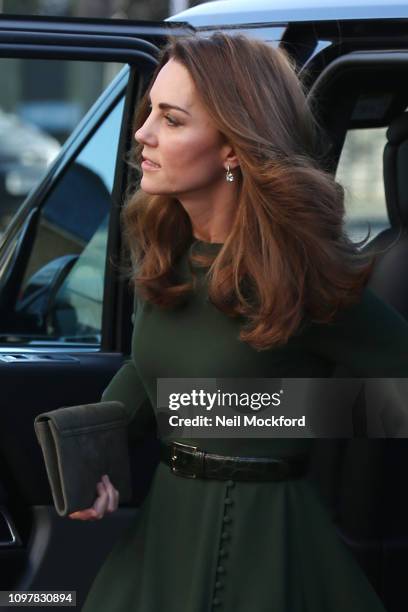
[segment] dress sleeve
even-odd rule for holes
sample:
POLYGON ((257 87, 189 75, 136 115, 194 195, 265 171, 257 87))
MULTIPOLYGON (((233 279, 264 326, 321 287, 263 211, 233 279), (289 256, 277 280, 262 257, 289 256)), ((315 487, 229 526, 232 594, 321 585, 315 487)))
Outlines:
POLYGON ((308 338, 308 343, 313 351, 337 365, 344 366, 352 377, 408 377, 408 322, 393 308, 380 299, 367 287, 363 292, 361 301, 341 312, 333 323, 326 325, 312 325, 306 334, 308 338))
MULTIPOLYGON (((111 380, 103 392, 101 399, 103 401, 117 400, 123 403, 129 415, 129 420, 130 438, 134 441, 142 440, 148 435, 156 431, 156 423, 153 410, 151 404, 136 366, 132 357, 127 359, 111 380)), ((134 313, 137 305, 137 301, 135 298, 134 307, 134 313)), ((134 319, 134 314, 132 314, 132 323, 134 319)))

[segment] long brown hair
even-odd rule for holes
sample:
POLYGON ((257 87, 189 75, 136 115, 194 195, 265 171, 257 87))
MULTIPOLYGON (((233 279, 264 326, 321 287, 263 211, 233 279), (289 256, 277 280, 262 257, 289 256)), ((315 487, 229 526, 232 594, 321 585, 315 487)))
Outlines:
MULTIPOLYGON (((191 35, 180 39, 171 38, 161 54, 158 67, 136 113, 134 131, 143 124, 149 113, 148 94, 158 72, 171 57, 185 66, 214 125, 233 147, 241 165, 234 171, 238 184, 238 202, 231 232, 216 256, 208 253, 198 260, 207 264, 208 295, 213 305, 230 317, 242 317, 239 338, 258 351, 286 343, 305 321, 329 323, 338 310, 358 300, 372 266, 346 235, 344 228, 344 192, 332 175, 323 169, 319 159, 319 128, 291 59, 286 52, 240 34, 232 36, 217 32, 207 38, 191 35)), ((195 286, 195 276, 187 282, 175 274, 175 263, 193 240, 190 218, 178 200, 168 195, 148 195, 138 188, 128 199, 122 213, 123 229, 131 256, 132 268, 129 274, 136 290, 143 299, 162 308, 175 307, 186 300, 195 286)), ((142 145, 136 145, 132 152, 134 164, 139 168, 142 145)))

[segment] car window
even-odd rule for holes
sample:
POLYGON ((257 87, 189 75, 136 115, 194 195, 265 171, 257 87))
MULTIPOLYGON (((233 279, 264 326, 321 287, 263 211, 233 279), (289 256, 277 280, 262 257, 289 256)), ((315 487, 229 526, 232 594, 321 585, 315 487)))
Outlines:
POLYGON ((336 174, 336 179, 345 188, 346 230, 349 236, 355 241, 362 240, 367 234, 368 229, 371 229, 370 240, 389 225, 386 207, 383 177, 383 153, 386 142, 386 127, 381 128, 359 129, 348 130, 336 174))
POLYGON ((0 58, 0 236, 5 231, 17 209, 31 190, 37 185, 60 150, 61 146, 88 110, 122 67, 121 63, 15 58, 0 58))
POLYGON ((69 342, 100 344, 103 294, 108 226, 111 207, 111 198, 124 102, 122 98, 105 119, 57 184, 42 208, 35 239, 26 271, 16 309, 17 321, 21 321, 20 328, 15 330, 14 335, 19 333, 30 336, 36 341, 47 340, 57 344, 69 342))

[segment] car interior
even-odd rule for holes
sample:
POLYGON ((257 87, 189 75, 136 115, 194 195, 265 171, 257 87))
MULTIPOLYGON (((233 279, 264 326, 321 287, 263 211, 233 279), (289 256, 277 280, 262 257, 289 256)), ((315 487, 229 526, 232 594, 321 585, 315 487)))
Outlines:
MULTIPOLYGON (((408 160, 408 92, 406 84, 408 57, 407 52, 389 51, 373 52, 359 51, 348 54, 334 61, 314 82, 311 93, 321 123, 328 137, 327 152, 328 167, 335 172, 348 131, 382 127, 386 128, 386 142, 382 152, 384 193, 388 220, 388 226, 371 239, 362 249, 378 253, 368 286, 408 320, 408 285, 404 280, 404 269, 408 255, 408 187, 406 167, 408 160)), ((408 558, 408 528, 406 518, 408 511, 408 497, 404 475, 408 460, 408 447, 404 439, 364 439, 364 426, 353 440, 319 440, 311 467, 311 477, 323 492, 333 512, 333 518, 341 536, 352 552, 389 610, 401 611, 401 602, 406 601, 405 570, 408 558)), ((356 424, 363 423, 364 402, 358 396, 352 408, 356 424)))

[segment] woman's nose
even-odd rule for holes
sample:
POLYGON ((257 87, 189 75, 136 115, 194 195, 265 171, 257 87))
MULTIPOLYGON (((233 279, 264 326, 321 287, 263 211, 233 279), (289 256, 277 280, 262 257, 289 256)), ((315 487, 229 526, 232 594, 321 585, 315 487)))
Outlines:
POLYGON ((148 144, 152 146, 156 144, 157 139, 151 126, 150 126, 148 121, 144 121, 146 122, 135 132, 134 137, 136 141, 142 144, 148 144))
POLYGON ((134 137, 137 142, 142 143, 143 139, 144 133, 140 127, 136 132, 135 131, 134 137))

